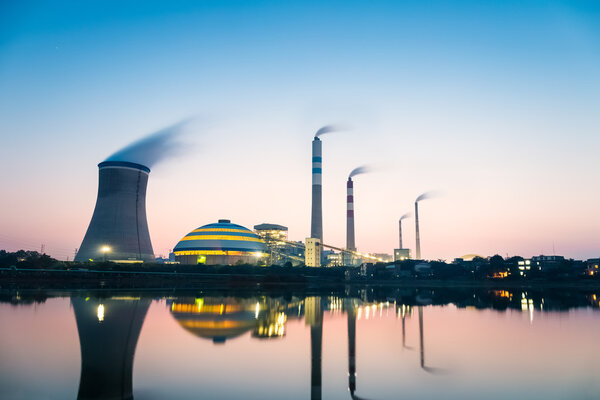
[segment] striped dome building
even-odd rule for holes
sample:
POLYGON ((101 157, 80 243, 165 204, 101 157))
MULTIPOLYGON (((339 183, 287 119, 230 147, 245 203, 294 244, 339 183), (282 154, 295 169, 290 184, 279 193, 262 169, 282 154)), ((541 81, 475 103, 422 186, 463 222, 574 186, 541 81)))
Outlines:
POLYGON ((266 248, 265 242, 257 235, 249 229, 233 223, 229 220, 222 219, 215 223, 202 226, 189 233, 178 242, 174 249, 175 259, 182 264, 231 265, 240 264, 257 264, 265 254, 266 248))

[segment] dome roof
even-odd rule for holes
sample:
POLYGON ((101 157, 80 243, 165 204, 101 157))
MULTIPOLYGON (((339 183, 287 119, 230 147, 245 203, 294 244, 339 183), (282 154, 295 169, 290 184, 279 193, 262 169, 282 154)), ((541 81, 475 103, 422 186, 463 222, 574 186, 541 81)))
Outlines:
POLYGON ((198 254, 206 254, 226 252, 239 252, 248 253, 263 252, 267 249, 264 241, 256 234, 243 226, 231 223, 229 220, 219 220, 219 222, 202 226, 194 230, 181 239, 174 249, 174 252, 198 252, 198 254))

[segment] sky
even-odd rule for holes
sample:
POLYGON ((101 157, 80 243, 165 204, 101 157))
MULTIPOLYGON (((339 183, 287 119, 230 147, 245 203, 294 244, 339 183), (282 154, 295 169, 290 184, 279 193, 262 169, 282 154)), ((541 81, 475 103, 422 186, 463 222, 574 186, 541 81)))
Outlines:
MULTIPOLYGON (((597 159, 600 142, 600 4, 594 1, 282 1, 145 1, 31 1, 2 1, 0 5, 0 249, 41 249, 60 259, 72 259, 90 221, 97 194, 97 164, 129 143, 190 117, 195 121, 180 152, 152 168, 147 195, 148 224, 156 255, 166 255, 187 232, 223 217, 250 228, 264 221, 288 226, 291 240, 304 240, 310 233, 311 141, 315 131, 325 124, 340 124, 347 129, 323 137, 324 243, 345 246, 345 182, 350 171, 363 163, 376 166, 375 172, 355 177, 356 244, 360 252, 392 253, 398 242, 398 217, 413 209, 416 196, 431 189, 444 194, 420 204, 422 257, 449 260, 466 254, 527 256, 552 253, 578 258, 600 257, 600 170, 597 159)), ((414 251, 414 219, 404 220, 404 243, 414 251)))

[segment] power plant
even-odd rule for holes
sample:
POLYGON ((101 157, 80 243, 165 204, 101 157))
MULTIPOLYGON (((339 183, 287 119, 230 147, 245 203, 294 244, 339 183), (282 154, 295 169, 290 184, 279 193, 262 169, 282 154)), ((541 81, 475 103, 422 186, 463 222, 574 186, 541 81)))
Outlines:
MULTIPOLYGON (((357 252, 354 215, 354 185, 353 176, 371 171, 369 167, 361 166, 351 171, 346 184, 346 247, 342 248, 323 243, 322 152, 322 141, 320 136, 338 130, 332 126, 324 126, 317 131, 312 142, 312 181, 311 232, 305 243, 288 241, 287 232, 276 240, 268 240, 268 248, 261 237, 247 229, 224 220, 198 228, 183 237, 175 247, 173 253, 176 262, 187 264, 255 264, 264 265, 293 262, 310 266, 322 266, 324 260, 336 265, 353 265, 357 262, 369 261, 381 262, 392 258, 384 254, 362 254, 357 252)), ((120 150, 98 165, 99 171, 98 195, 93 215, 81 245, 74 260, 78 262, 97 261, 131 262, 151 262, 155 260, 146 217, 146 193, 150 167, 180 147, 174 142, 187 122, 182 122, 150 135, 120 150)), ((410 259, 410 249, 403 249, 402 232, 402 220, 410 215, 406 214, 399 220, 399 248, 394 250, 394 260, 410 259)), ((417 259, 421 257, 418 207, 419 201, 429 197, 431 193, 424 193, 415 200, 416 250, 417 259)), ((266 224, 261 233, 271 235, 272 227, 280 230, 285 227, 266 224)))
POLYGON ((154 261, 154 255, 146 218, 146 191, 150 169, 144 165, 125 161, 104 161, 99 164, 99 183, 97 200, 92 218, 75 260, 80 262, 91 261, 148 262, 154 261))

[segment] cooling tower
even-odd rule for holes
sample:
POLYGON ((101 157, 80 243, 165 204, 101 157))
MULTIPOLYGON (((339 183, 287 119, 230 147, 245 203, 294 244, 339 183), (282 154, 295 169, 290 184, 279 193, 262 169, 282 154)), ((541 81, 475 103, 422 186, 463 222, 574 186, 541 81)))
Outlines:
POLYGON ((419 225, 418 206, 418 202, 415 202, 415 211, 416 241, 416 259, 419 260, 421 259, 420 240, 419 225))
POLYGON ((356 251, 355 240, 354 212, 353 191, 353 182, 351 177, 349 177, 347 183, 347 234, 346 249, 352 251, 356 251))
POLYGON ((136 163, 117 161, 106 161, 99 164, 99 184, 97 201, 91 221, 79 250, 74 261, 127 260, 140 260, 148 262, 155 261, 147 223, 146 212, 146 190, 150 169, 145 166, 136 163))
POLYGON ((311 238, 319 238, 323 243, 322 214, 322 141, 317 137, 315 137, 312 143, 312 201, 311 224, 311 238))

